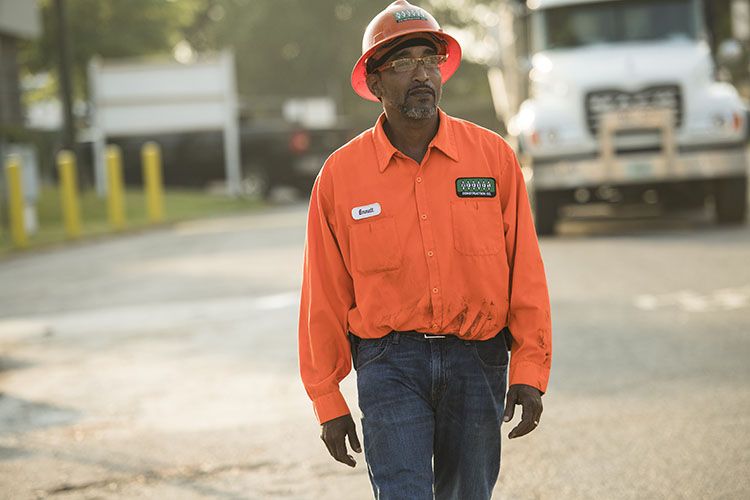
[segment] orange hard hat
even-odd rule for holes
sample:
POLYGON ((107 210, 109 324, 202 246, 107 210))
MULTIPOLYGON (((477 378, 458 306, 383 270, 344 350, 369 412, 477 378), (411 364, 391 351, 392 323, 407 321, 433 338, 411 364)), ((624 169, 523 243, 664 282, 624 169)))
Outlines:
POLYGON ((443 32, 435 18, 426 11, 403 0, 396 0, 380 13, 370 22, 365 31, 362 44, 362 54, 354 67, 351 77, 351 84, 356 93, 365 99, 372 101, 379 101, 368 89, 366 82, 367 70, 366 66, 369 58, 374 55, 376 51, 403 36, 418 33, 429 33, 444 43, 447 60, 441 67, 442 83, 446 82, 455 73, 461 62, 461 48, 458 42, 452 37, 443 32))

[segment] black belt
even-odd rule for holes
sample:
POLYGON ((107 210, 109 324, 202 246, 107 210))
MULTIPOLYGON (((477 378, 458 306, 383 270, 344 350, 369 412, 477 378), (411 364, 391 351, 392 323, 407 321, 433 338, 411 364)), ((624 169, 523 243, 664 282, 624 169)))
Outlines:
MULTIPOLYGON (((444 341, 459 340, 467 344, 478 342, 489 339, 477 340, 473 340, 461 338, 453 334, 431 334, 419 332, 413 330, 409 331, 396 331, 394 330, 385 336, 397 334, 399 336, 403 335, 408 337, 408 338, 420 341, 444 341)), ((508 328, 504 327, 497 335, 505 335, 505 344, 510 349, 512 340, 512 336, 508 328)), ((361 338, 349 332, 355 342, 360 340, 361 338)))

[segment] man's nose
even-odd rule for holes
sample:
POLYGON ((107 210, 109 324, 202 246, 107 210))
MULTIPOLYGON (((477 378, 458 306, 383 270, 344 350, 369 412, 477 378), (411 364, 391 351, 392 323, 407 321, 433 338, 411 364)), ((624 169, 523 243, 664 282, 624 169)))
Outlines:
POLYGON ((413 75, 413 79, 416 81, 424 82, 429 79, 429 75, 427 69, 423 60, 417 60, 417 66, 414 71, 413 75))

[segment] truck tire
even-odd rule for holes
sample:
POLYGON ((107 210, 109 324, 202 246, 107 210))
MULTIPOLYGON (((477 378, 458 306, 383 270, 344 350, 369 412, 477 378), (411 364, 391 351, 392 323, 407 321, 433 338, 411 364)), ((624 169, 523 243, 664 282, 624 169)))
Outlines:
POLYGON ((270 197, 274 186, 270 177, 264 169, 260 168, 252 168, 247 171, 243 178, 243 190, 244 194, 250 197, 257 197, 267 201, 270 197))
POLYGON ((534 192, 535 223, 536 231, 538 236, 554 235, 558 218, 559 204, 557 198, 554 193, 534 192))
POLYGON ((746 221, 748 200, 747 198, 748 180, 747 176, 739 176, 715 181, 714 192, 716 222, 720 224, 740 224, 746 221))

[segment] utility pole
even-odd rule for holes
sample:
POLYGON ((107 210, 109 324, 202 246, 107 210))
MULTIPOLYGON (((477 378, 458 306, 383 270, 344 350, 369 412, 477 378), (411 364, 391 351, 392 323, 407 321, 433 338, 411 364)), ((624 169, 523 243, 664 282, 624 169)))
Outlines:
POLYGON ((60 97, 63 107, 63 125, 62 148, 71 151, 75 151, 76 140, 75 139, 75 126, 73 118, 72 101, 72 89, 70 71, 69 44, 69 40, 66 15, 65 10, 65 0, 54 0, 55 14, 57 25, 58 69, 60 97))

